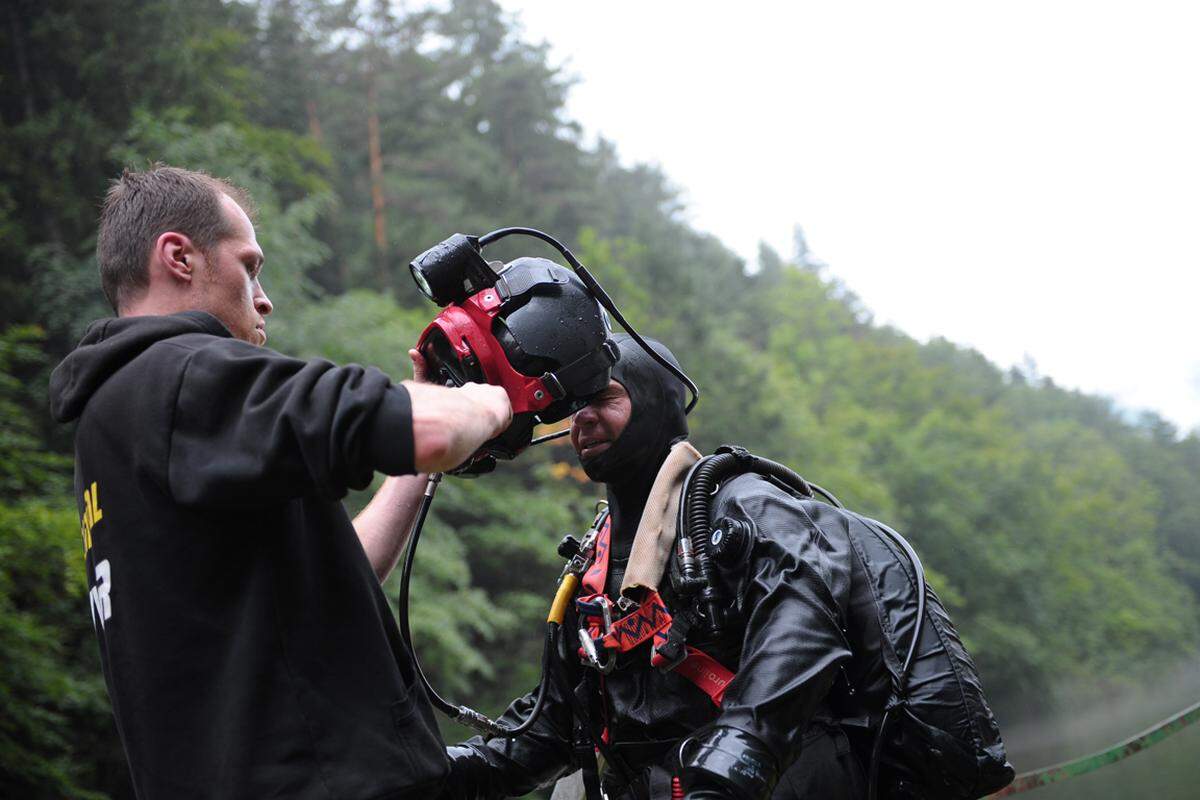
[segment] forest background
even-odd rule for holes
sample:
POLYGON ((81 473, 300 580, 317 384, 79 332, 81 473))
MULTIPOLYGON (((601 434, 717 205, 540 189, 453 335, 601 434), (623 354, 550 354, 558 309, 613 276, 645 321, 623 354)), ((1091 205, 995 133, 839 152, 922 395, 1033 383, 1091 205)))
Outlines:
MULTIPOLYGON (((50 423, 46 395, 48 373, 92 320, 106 315, 93 256, 98 203, 120 168, 162 162, 210 171, 249 188, 260 207, 259 239, 268 257, 263 281, 274 302, 272 346, 288 354, 378 365, 398 380, 409 373, 405 352, 436 309, 416 293, 405 268, 409 258, 453 232, 481 233, 510 223, 539 227, 569 242, 641 331, 669 342, 704 392, 691 426, 702 451, 732 441, 787 464, 836 492, 850 506, 888 521, 911 537, 977 662, 1019 770, 1032 768, 1118 739, 1194 698, 1200 683, 1189 669, 1200 650, 1200 439, 1149 413, 1133 419, 1107 399, 1065 390, 1031 369, 1002 371, 974 351, 937 338, 924 344, 882 325, 802 246, 785 256, 764 247, 753 265, 684 221, 678 192, 654 166, 622 166, 610 141, 589 146, 563 108, 571 82, 492 0, 457 0, 437 9, 398 10, 387 2, 104 0, 12 0, 0 20, 0 648, 0 796, 25 798, 133 796, 99 672, 70 483, 72 431, 50 423)), ((563 533, 581 531, 599 494, 561 442, 535 450, 479 480, 447 482, 438 498, 416 571, 413 627, 423 662, 438 686, 493 713, 536 681, 540 622, 560 565, 554 546, 563 533)), ((1196 735, 1188 731, 1125 771, 1042 797, 1121 797, 1135 786, 1155 797, 1184 797, 1196 735)), ((505 257, 553 254, 524 242, 499 252, 505 257)))

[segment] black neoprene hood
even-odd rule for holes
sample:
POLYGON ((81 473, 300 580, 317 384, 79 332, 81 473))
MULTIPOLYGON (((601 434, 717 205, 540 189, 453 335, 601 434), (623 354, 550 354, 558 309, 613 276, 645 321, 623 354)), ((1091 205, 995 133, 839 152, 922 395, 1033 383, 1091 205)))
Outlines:
MULTIPOLYGON (((619 483, 652 470, 656 472, 674 442, 686 437, 688 433, 686 414, 686 387, 653 359, 628 334, 614 334, 613 339, 619 349, 619 357, 612 371, 612 377, 626 389, 631 401, 631 417, 625 428, 608 449, 594 457, 580 462, 591 480, 608 483, 619 483)), ((678 367, 678 361, 666 346, 654 339, 646 339, 653 349, 678 367)))

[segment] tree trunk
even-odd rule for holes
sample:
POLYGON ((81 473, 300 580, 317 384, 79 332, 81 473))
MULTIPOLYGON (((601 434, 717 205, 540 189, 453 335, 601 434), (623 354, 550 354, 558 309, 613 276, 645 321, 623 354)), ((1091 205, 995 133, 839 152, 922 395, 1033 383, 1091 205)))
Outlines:
POLYGON ((368 78, 368 134, 372 201, 374 212, 374 235, 376 266, 381 290, 390 292, 391 284, 387 255, 387 245, 385 225, 385 202, 383 188, 383 175, 375 74, 373 69, 368 78))
POLYGON ((309 99, 306 104, 309 132, 312 137, 320 144, 324 145, 323 133, 317 111, 316 101, 309 99))
POLYGON ((15 3, 7 4, 14 59, 16 63, 18 76, 21 87, 25 116, 25 120, 31 120, 35 113, 33 89, 24 43, 24 34, 15 3))

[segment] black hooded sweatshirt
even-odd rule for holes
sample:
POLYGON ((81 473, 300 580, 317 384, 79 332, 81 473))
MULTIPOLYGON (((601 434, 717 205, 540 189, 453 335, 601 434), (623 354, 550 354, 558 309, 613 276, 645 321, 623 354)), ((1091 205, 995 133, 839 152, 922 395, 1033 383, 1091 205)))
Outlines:
POLYGON ((112 705, 139 798, 401 798, 431 792, 448 769, 436 725, 380 587, 340 500, 350 488, 366 488, 376 470, 395 475, 414 472, 411 412, 407 391, 376 369, 298 360, 234 339, 214 317, 201 312, 97 321, 51 377, 51 409, 59 422, 77 420, 75 481, 93 619, 112 705))

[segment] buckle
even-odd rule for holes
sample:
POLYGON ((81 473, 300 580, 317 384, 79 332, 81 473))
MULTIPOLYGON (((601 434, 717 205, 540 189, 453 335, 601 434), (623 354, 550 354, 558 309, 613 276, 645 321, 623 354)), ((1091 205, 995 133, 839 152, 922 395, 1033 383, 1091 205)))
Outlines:
POLYGON ((672 642, 670 636, 661 647, 657 645, 652 646, 652 655, 662 660, 656 666, 661 672, 670 672, 680 665, 688 656, 686 645, 683 641, 672 642))
POLYGON ((661 644, 656 641, 652 648, 652 659, 661 659, 662 663, 656 663, 655 666, 662 671, 669 672, 681 664, 688 656, 686 641, 692 624, 688 614, 682 613, 673 617, 671 626, 661 644))
POLYGON ((566 395, 566 391, 556 375, 551 372, 545 372, 540 379, 545 386, 547 391, 554 400, 562 400, 566 395))
POLYGON ((585 628, 580 627, 579 632, 580 641, 584 654, 584 660, 587 665, 591 666, 606 675, 612 672, 616 663, 616 654, 609 654, 606 661, 601 661, 596 643, 585 628))
POLYGON ((607 635, 611 632, 613 619, 612 617, 611 604, 607 597, 601 595, 589 600, 576 599, 576 609, 581 616, 596 617, 601 617, 603 622, 602 637, 607 635))

